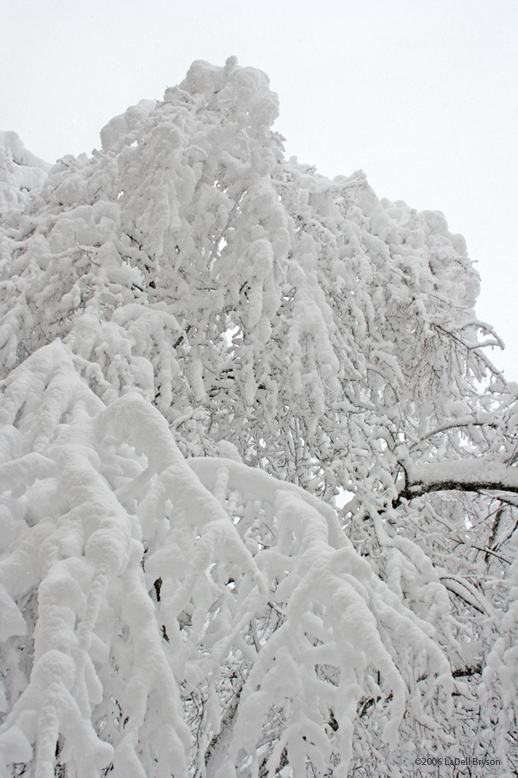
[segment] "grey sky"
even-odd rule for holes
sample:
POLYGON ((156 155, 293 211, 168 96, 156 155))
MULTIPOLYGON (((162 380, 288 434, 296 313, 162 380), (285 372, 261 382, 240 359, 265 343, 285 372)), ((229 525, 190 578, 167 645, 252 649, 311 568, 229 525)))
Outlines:
POLYGON ((453 232, 463 233, 482 276, 482 293, 477 310, 480 318, 493 323, 507 344, 506 353, 491 356, 511 379, 518 380, 518 315, 515 297, 518 286, 518 248, 515 236, 518 210, 517 176, 518 170, 518 0, 321 0, 314 2, 284 0, 82 0, 2 0, 0 35, 0 129, 17 131, 28 148, 49 162, 66 153, 79 153, 100 145, 98 131, 109 119, 143 98, 161 98, 166 86, 178 83, 194 58, 222 65, 228 56, 237 54, 240 64, 263 68, 280 97, 281 115, 275 127, 287 138, 286 151, 331 177, 363 168, 378 196, 404 200, 414 208, 443 210, 453 232))

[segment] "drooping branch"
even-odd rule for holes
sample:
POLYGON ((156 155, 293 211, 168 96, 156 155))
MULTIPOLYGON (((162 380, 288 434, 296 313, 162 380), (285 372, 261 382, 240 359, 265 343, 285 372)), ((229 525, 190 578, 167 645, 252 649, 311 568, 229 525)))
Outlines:
POLYGON ((486 427, 497 428, 497 423, 493 415, 488 414, 475 417, 469 416, 446 423, 437 427, 426 434, 408 448, 411 452, 423 443, 436 435, 446 432, 450 430, 474 427, 486 427))

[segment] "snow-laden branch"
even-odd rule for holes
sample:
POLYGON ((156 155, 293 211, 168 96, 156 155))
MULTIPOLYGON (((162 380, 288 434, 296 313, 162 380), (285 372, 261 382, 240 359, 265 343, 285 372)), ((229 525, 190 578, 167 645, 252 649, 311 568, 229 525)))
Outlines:
POLYGON ((399 498, 410 499, 432 492, 447 490, 454 490, 479 492, 483 490, 518 493, 518 469, 495 461, 491 456, 470 458, 417 465, 410 465, 405 462, 406 481, 404 489, 399 493, 399 498))
MULTIPOLYGON (((33 762, 37 775, 46 778, 54 774, 57 742, 60 763, 81 778, 112 765, 114 775, 156 775, 155 764, 168 764, 178 776, 187 776, 192 758, 199 767, 207 756, 207 775, 223 775, 243 760, 244 753, 255 761, 272 710, 283 711, 276 739, 293 765, 339 759, 344 774, 353 754, 352 745, 359 698, 370 689, 369 668, 376 667, 384 698, 369 713, 379 720, 385 742, 393 746, 405 712, 415 667, 427 668, 427 699, 448 694, 452 685, 448 662, 432 638, 432 629, 413 614, 357 553, 341 531, 335 511, 301 489, 228 458, 183 458, 161 413, 136 392, 128 393, 105 407, 77 374, 70 351, 58 342, 40 350, 8 377, 1 416, 10 441, 18 441, 3 469, 6 504, 22 523, 0 562, 3 604, 1 637, 9 668, 1 684, 10 710, 0 730, 0 751, 5 769, 16 762, 33 762), (25 686, 18 659, 34 641, 31 678, 25 686), (208 715, 193 718, 194 700, 201 695, 208 715), (29 597, 38 598, 38 619, 21 605, 29 597), (324 735, 331 710, 338 727, 324 735), (234 668, 236 683, 223 673, 226 664, 234 668), (193 757, 192 737, 205 744, 193 757)), ((427 709, 424 690, 413 692, 412 709, 427 709)), ((281 755, 277 746, 269 751, 268 762, 273 771, 281 755)))

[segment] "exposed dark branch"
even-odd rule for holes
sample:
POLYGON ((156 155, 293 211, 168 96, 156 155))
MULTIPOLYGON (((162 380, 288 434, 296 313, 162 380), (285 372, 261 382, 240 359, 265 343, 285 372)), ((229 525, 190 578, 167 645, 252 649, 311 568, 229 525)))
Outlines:
POLYGON ((470 677, 474 675, 482 673, 482 665, 472 666, 458 669, 452 671, 452 678, 466 677, 470 677))

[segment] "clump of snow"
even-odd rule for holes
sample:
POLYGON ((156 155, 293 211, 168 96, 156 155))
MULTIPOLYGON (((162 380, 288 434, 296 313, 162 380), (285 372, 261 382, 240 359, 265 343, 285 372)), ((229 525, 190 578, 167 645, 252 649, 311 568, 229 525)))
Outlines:
POLYGON ((19 208, 24 207, 29 192, 34 189, 38 189, 43 185, 51 166, 26 149, 16 132, 0 132, 0 216, 12 207, 19 208))

